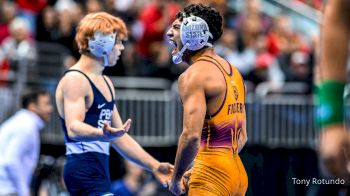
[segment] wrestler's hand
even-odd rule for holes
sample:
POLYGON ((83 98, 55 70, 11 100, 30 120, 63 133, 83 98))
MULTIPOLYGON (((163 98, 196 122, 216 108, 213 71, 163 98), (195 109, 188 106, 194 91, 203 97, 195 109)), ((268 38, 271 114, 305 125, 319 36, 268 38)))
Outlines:
POLYGON ((167 188, 171 180, 173 174, 174 168, 174 166, 169 163, 161 163, 155 168, 154 168, 152 172, 156 179, 161 183, 164 188, 167 188))
POLYGON ((183 176, 183 179, 186 193, 189 189, 189 182, 192 170, 191 168, 190 170, 186 171, 183 176))
POLYGON ((187 183, 184 177, 182 177, 180 181, 172 181, 170 182, 169 189, 172 193, 172 194, 177 195, 175 196, 181 195, 186 193, 186 185, 187 183))
POLYGON ((329 173, 335 177, 346 179, 350 179, 350 172, 347 167, 350 161, 350 137, 349 133, 340 126, 335 126, 329 128, 321 133, 319 142, 319 146, 320 158, 329 173))
POLYGON ((131 119, 128 119, 120 128, 116 128, 112 127, 106 122, 104 124, 103 130, 104 138, 106 141, 110 141, 118 137, 120 137, 127 133, 131 125, 131 119))

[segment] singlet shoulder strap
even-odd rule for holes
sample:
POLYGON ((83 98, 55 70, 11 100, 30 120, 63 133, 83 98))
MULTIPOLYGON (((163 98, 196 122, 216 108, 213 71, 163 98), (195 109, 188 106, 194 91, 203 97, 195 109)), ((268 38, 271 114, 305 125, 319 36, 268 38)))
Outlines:
POLYGON ((202 59, 206 59, 210 61, 215 62, 214 64, 216 64, 226 75, 231 76, 232 76, 232 71, 233 73, 232 67, 230 63, 226 61, 229 66, 230 72, 228 73, 224 68, 219 61, 212 57, 207 55, 205 55, 201 57, 200 56, 199 60, 202 59))
POLYGON ((103 78, 107 85, 111 95, 112 99, 113 101, 114 99, 114 97, 112 89, 109 84, 107 80, 106 81, 106 76, 103 75, 103 78))
POLYGON ((65 70, 64 75, 68 73, 69 72, 77 72, 83 75, 89 82, 92 86, 94 86, 93 82, 91 80, 86 74, 79 70, 75 69, 71 69, 66 71, 65 70))

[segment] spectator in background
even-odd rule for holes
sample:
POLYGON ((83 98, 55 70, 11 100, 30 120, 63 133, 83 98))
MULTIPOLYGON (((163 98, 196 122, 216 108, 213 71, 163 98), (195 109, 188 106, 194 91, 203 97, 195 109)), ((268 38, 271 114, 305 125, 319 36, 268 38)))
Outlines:
POLYGON ((0 74, 6 79, 9 75, 10 65, 14 65, 20 62, 27 63, 33 62, 36 58, 36 48, 34 40, 30 36, 29 27, 26 20, 22 18, 16 18, 11 21, 9 28, 10 32, 10 36, 5 39, 0 46, 0 63, 1 67, 0 74))
POLYGON ((250 14, 246 16, 244 22, 243 20, 242 26, 240 30, 240 37, 242 40, 243 44, 243 48, 249 47, 248 48, 254 47, 258 36, 259 35, 263 32, 262 29, 262 25, 260 19, 260 15, 250 14))
POLYGON ((292 53, 290 58, 289 63, 287 66, 283 66, 287 81, 302 82, 307 82, 310 86, 311 88, 312 78, 312 66, 310 62, 311 59, 309 53, 302 51, 299 50, 292 53))
POLYGON ((272 19, 260 11, 261 7, 261 1, 259 0, 249 0, 245 1, 245 6, 243 11, 235 18, 234 23, 234 27, 238 28, 238 29, 242 28, 244 23, 246 22, 244 21, 250 18, 248 17, 254 17, 258 20, 257 22, 262 25, 261 26, 263 32, 267 32, 270 27, 271 27, 272 23, 272 19))
POLYGON ((150 67, 148 75, 154 77, 160 77, 165 78, 171 80, 175 80, 178 78, 172 73, 171 68, 172 64, 170 62, 170 54, 168 49, 164 43, 160 42, 155 42, 151 45, 150 50, 150 59, 152 59, 152 64, 150 67))
POLYGON ((4 1, 0 3, 0 45, 4 39, 10 35, 9 27, 9 23, 16 17, 16 4, 10 1, 4 1))
POLYGON ((106 8, 109 13, 113 15, 118 15, 125 21, 127 21, 127 23, 134 22, 135 18, 136 19, 138 12, 138 11, 140 8, 140 4, 138 0, 122 0, 124 1, 116 0, 107 0, 106 3, 106 8))
POLYGON ((137 50, 141 56, 150 61, 150 56, 152 45, 158 42, 162 42, 164 37, 164 33, 166 29, 170 24, 171 21, 175 19, 176 13, 180 10, 180 6, 178 4, 174 3, 169 0, 151 0, 151 3, 147 4, 145 8, 140 11, 140 15, 139 19, 142 25, 143 29, 143 33, 141 38, 137 44, 137 50))
POLYGON ((168 49, 165 45, 164 40, 164 33, 169 26, 171 21, 175 18, 176 13, 180 10, 180 6, 170 0, 151 0, 149 4, 148 4, 140 11, 139 16, 140 27, 142 30, 140 39, 136 41, 136 50, 141 60, 147 68, 146 76, 157 77, 164 77, 170 79, 174 78, 170 70, 170 57, 168 49))
POLYGON ((238 34, 236 30, 231 28, 226 27, 223 32, 224 32, 222 37, 215 46, 215 49, 218 54, 222 57, 226 59, 239 70, 243 77, 246 79, 248 75, 253 68, 256 55, 255 52, 254 48, 250 47, 246 47, 243 51, 239 51, 238 48, 238 34))
POLYGON ((63 45, 68 48, 73 56, 77 59, 81 56, 80 55, 77 49, 77 47, 74 40, 75 38, 75 31, 76 25, 75 27, 74 21, 72 17, 72 13, 69 9, 65 9, 58 12, 58 28, 59 36, 57 42, 63 45))
POLYGON ((147 176, 147 174, 144 169, 129 161, 125 160, 124 161, 124 165, 126 170, 126 174, 125 175, 122 179, 112 182, 111 188, 111 192, 115 195, 122 196, 145 196, 156 195, 157 190, 157 186, 156 181, 152 180, 152 176, 147 176))
POLYGON ((87 13, 91 13, 103 11, 105 10, 105 7, 103 3, 105 1, 97 0, 87 0, 86 3, 86 11, 87 13))
POLYGON ((36 29, 36 18, 38 14, 42 11, 47 4, 48 0, 29 0, 31 1, 25 0, 15 0, 17 7, 18 7, 19 15, 24 18, 28 21, 28 25, 30 33, 33 35, 37 34, 36 33, 35 31, 36 29))
POLYGON ((74 9, 70 9, 71 15, 73 22, 74 26, 77 26, 79 22, 86 14, 85 6, 81 3, 79 3, 79 2, 75 4, 74 9))
POLYGON ((0 126, 0 132, 0 195, 7 195, 30 196, 30 190, 29 186, 36 165, 38 160, 40 148, 40 143, 39 130, 44 127, 44 122, 49 120, 52 111, 52 107, 49 94, 45 91, 32 89, 23 95, 21 102, 22 102, 22 109, 17 112, 0 126))
POLYGON ((35 60, 36 56, 35 42, 30 36, 29 27, 26 20, 18 17, 11 21, 9 28, 10 32, 10 36, 9 36, 5 39, 1 45, 0 52, 0 59, 5 59, 5 58, 12 61, 24 60, 35 60))
POLYGON ((292 26, 291 26, 289 17, 286 15, 281 15, 276 17, 273 25, 270 31, 268 32, 267 37, 267 48, 269 52, 273 55, 277 57, 279 57, 283 55, 289 55, 293 52, 299 49, 304 49, 305 47, 300 36, 295 32, 292 30, 292 26))
POLYGON ((47 6, 39 16, 38 19, 37 23, 37 27, 36 40, 46 42, 54 42, 59 39, 58 38, 59 34, 58 29, 58 22, 57 18, 58 16, 56 11, 53 7, 49 6, 47 6))
POLYGON ((277 85, 276 88, 280 84, 285 80, 285 77, 281 69, 277 59, 276 57, 272 55, 267 51, 266 44, 266 37, 264 34, 260 34, 257 38, 255 45, 256 56, 255 61, 254 68, 249 75, 249 80, 250 80, 256 85, 257 85, 261 82, 263 82, 267 81, 271 82, 275 85, 277 85))

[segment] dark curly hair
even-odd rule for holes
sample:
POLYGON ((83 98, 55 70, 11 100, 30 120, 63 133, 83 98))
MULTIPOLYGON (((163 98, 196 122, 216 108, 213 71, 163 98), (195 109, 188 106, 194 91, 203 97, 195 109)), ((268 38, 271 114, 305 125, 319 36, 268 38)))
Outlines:
POLYGON ((212 43, 212 44, 220 38, 223 32, 222 23, 222 17, 218 11, 215 8, 201 4, 193 4, 186 6, 182 12, 177 13, 176 18, 182 21, 184 17, 188 17, 192 15, 199 17, 203 19, 207 22, 210 31, 213 36, 213 38, 208 40, 208 42, 212 43))

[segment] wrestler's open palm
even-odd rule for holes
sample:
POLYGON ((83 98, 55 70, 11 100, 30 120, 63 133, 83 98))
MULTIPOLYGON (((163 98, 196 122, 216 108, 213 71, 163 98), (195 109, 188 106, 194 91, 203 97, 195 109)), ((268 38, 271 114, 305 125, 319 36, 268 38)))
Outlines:
POLYGON ((163 187, 167 188, 169 183, 170 183, 173 173, 174 169, 174 166, 169 163, 160 163, 158 167, 153 170, 153 174, 157 180, 161 183, 163 187))
POLYGON ((104 123, 104 125, 103 130, 105 138, 108 141, 110 141, 118 137, 120 137, 127 133, 130 128, 131 124, 131 119, 128 119, 121 127, 117 128, 111 127, 108 123, 104 123))

